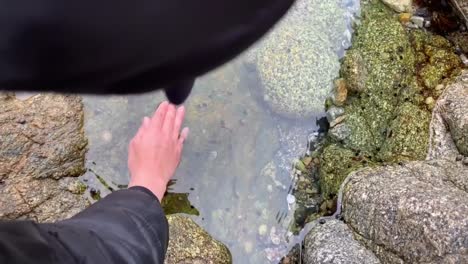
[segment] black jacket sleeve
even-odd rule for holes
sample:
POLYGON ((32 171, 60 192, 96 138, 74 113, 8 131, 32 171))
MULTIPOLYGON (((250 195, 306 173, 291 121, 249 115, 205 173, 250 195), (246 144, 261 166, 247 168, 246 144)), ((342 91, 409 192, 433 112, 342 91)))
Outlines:
POLYGON ((0 0, 0 88, 12 90, 31 90, 79 93, 135 93, 159 89, 175 81, 190 80, 215 68, 228 61, 243 51, 265 34, 286 12, 292 4, 294 0, 151 0, 74 0, 70 1, 56 0, 0 0))
POLYGON ((109 195, 75 216, 71 218, 60 222, 48 224, 39 224, 29 221, 9 221, 0 223, 0 263, 97 263, 101 264, 112 263, 164 263, 164 258, 168 243, 168 224, 157 198, 148 190, 142 187, 132 187, 132 188, 115 192, 109 195))

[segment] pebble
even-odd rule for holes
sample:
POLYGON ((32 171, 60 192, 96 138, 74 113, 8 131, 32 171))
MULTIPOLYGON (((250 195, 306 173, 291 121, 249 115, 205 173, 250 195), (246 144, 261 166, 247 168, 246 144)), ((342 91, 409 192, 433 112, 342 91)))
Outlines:
POLYGON ((333 100, 336 106, 341 106, 346 102, 347 98, 348 90, 347 92, 346 84, 345 80, 341 78, 335 81, 335 93, 333 99, 333 100))
POLYGON ((312 157, 305 157, 302 159, 302 163, 303 162, 305 166, 307 166, 311 163, 312 159, 312 157))
POLYGON ((259 235, 262 236, 266 235, 268 230, 268 229, 267 225, 263 224, 259 226, 258 231, 259 235))
POLYGON ((431 104, 432 106, 435 102, 435 101, 432 97, 428 97, 425 99, 425 103, 430 106, 431 104))
POLYGON ((209 160, 212 161, 213 161, 217 158, 218 154, 216 151, 211 151, 209 155, 209 160))
POLYGON ((272 243, 276 245, 279 245, 281 243, 281 239, 279 235, 276 234, 276 228, 274 227, 272 227, 270 231, 270 238, 272 243))
POLYGON ((287 199, 287 203, 290 204, 294 204, 296 201, 296 199, 294 195, 290 194, 288 194, 286 198, 287 199))
POLYGON ((424 21, 425 21, 423 17, 416 16, 412 16, 414 17, 411 17, 411 22, 420 28, 423 28, 424 26, 424 21))
POLYGON ((102 140, 105 142, 110 142, 112 139, 112 133, 110 131, 106 130, 107 131, 104 131, 101 135, 102 140))
POLYGON ((468 58, 465 54, 461 54, 460 57, 461 60, 465 66, 468 66, 468 58))
POLYGON ((246 253, 251 253, 253 250, 253 243, 249 241, 248 241, 244 243, 244 249, 246 253))
POLYGON ((467 166, 468 166, 468 157, 465 157, 463 161, 463 164, 467 166))
POLYGON ((438 85, 434 88, 438 91, 440 91, 444 89, 445 88, 443 84, 440 84, 438 85))
POLYGON ((412 14, 410 13, 401 13, 399 16, 399 18, 400 22, 405 23, 407 23, 411 21, 412 14))
POLYGON ((269 193, 273 192, 273 186, 271 185, 267 185, 267 188, 268 192, 271 192, 269 193))

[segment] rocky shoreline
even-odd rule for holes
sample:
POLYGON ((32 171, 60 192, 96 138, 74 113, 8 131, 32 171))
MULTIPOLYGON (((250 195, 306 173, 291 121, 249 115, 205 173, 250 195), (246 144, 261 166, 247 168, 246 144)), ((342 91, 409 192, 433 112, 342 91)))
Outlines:
MULTIPOLYGON (((294 232, 309 223, 302 248, 295 247, 294 254, 283 259, 284 263, 334 263, 468 263, 468 149, 468 72, 465 59, 468 52, 468 34, 465 30, 440 35, 427 30, 433 21, 425 18, 410 0, 361 0, 361 18, 356 26, 351 48, 344 57, 333 96, 327 102, 327 117, 331 127, 328 134, 309 155, 296 162, 296 169, 301 172, 301 180, 294 191, 296 207, 294 232)), ((77 179, 85 170, 85 157, 87 142, 83 127, 84 118, 82 100, 79 96, 35 95, 22 101, 12 94, 0 94, 0 219, 31 219, 41 222, 51 222, 69 217, 89 206, 89 201, 82 195, 87 187, 77 179)), ((214 239, 193 221, 186 217, 169 215, 171 238, 166 263, 232 263, 232 258, 227 247, 214 239)), ((280 45, 266 47, 258 54, 260 79, 270 87, 266 97, 273 108, 287 117, 309 113, 308 104, 296 83, 279 86, 278 90, 273 90, 278 81, 275 68, 271 69, 268 52, 291 48, 280 45), (300 91, 293 94, 302 102, 298 109, 285 108, 291 103, 282 97, 288 91, 280 90, 291 85, 300 91)), ((467 23, 467 0, 454 0, 463 21, 467 23)), ((310 84, 322 84, 319 74, 311 76, 310 84)), ((290 34, 296 28, 284 28, 276 34, 290 34)), ((339 71, 336 67, 332 69, 320 69, 329 72, 339 71)), ((320 94, 315 100, 323 100, 326 94, 320 94)), ((288 67, 295 69, 294 61, 288 67)), ((335 41, 322 38, 326 43, 335 41)), ((274 67, 283 66, 276 62, 274 67)))

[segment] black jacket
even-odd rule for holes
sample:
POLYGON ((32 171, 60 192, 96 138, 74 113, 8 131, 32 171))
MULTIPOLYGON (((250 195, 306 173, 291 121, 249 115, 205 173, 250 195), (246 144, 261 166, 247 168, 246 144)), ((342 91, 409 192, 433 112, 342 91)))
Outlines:
POLYGON ((138 93, 164 88, 172 103, 182 103, 190 92, 193 79, 225 63, 243 51, 265 34, 286 12, 295 0, 90 0, 69 1, 57 0, 0 0, 0 89, 17 90, 53 91, 57 92, 107 94, 138 93))
POLYGON ((69 219, 55 223, 45 224, 40 224, 30 221, 14 221, 0 222, 0 264, 21 263, 63 263, 67 264, 82 263, 94 263, 98 264, 115 263, 133 263, 137 264, 154 263, 164 264, 164 258, 168 243, 168 224, 157 197, 144 187, 133 187, 129 189, 114 192, 75 216, 69 219))

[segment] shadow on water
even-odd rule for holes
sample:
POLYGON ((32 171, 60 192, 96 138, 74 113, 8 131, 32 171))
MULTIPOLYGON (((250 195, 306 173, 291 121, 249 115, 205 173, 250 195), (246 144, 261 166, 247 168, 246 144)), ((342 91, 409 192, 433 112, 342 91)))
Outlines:
MULTIPOLYGON (((295 204, 301 201, 293 195, 298 182, 296 159, 305 155, 310 144, 314 145, 327 130, 324 109, 324 100, 318 101, 320 110, 301 118, 287 118, 277 114, 265 101, 263 95, 265 88, 255 66, 246 54, 217 70, 198 79, 186 105, 186 126, 190 127, 190 134, 184 148, 183 159, 175 176, 176 184, 172 185, 169 196, 165 201, 169 214, 180 210, 172 209, 179 206, 212 235, 229 247, 235 263, 276 263, 289 251, 291 242, 298 241, 292 237, 291 226, 294 221, 295 204)), ((81 178, 102 197, 114 190, 126 187, 129 179, 127 168, 127 151, 128 143, 137 130, 144 116, 149 116, 164 98, 162 93, 151 93, 137 96, 84 97, 85 111, 85 128, 90 143, 87 158, 88 172, 81 178)), ((295 12, 308 12, 308 5, 297 7, 295 12)), ((332 81, 322 91, 326 95, 331 91, 332 81)), ((336 53, 342 53, 345 45, 340 42, 336 53)), ((314 4, 321 1, 311 0, 314 4)), ((355 3, 349 0, 344 3, 355 3)))

